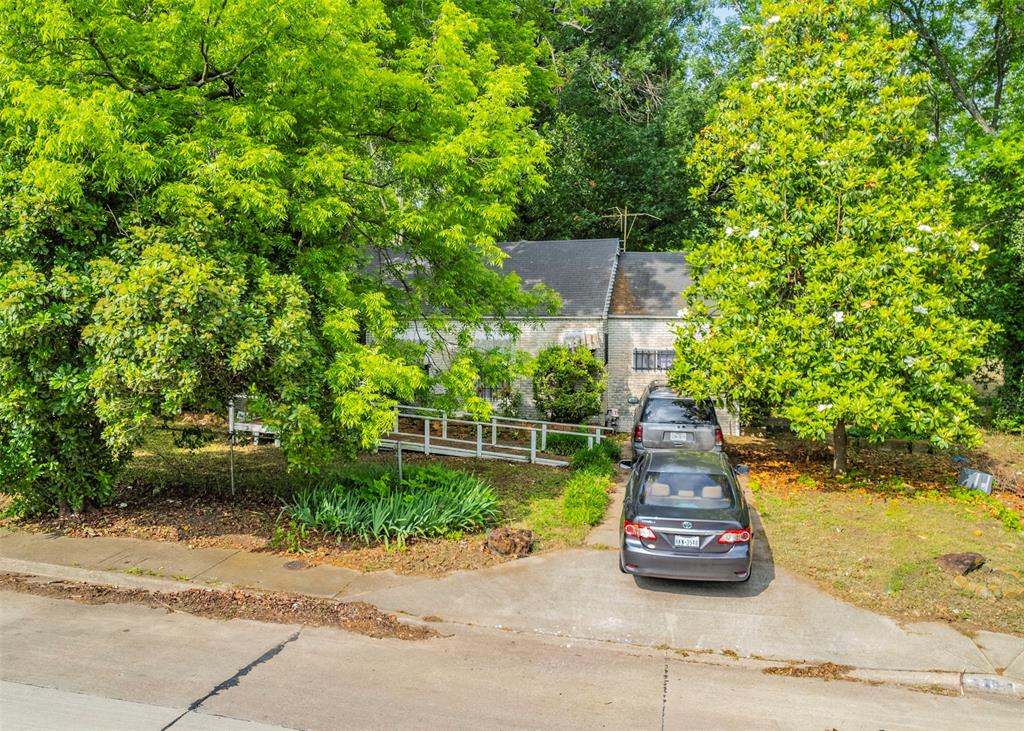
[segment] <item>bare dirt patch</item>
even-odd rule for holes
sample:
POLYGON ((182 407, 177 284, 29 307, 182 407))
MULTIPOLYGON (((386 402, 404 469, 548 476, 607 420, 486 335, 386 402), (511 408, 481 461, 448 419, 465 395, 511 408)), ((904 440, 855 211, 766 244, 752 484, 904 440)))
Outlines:
POLYGON ((215 619, 246 619, 265 622, 335 627, 376 638, 393 638, 405 640, 424 640, 438 635, 428 628, 403 624, 395 617, 366 602, 343 602, 297 594, 256 592, 241 590, 194 589, 171 592, 157 591, 141 588, 125 588, 63 580, 49 580, 22 574, 0 572, 0 589, 97 605, 116 603, 136 604, 215 619))

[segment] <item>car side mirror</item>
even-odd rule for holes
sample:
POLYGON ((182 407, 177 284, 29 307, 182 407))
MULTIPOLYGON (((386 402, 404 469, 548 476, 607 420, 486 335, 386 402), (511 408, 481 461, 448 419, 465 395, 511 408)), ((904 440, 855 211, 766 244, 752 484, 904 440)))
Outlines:
POLYGON ((634 462, 631 460, 625 459, 618 462, 619 469, 628 470, 632 469, 634 462))
POLYGON ((734 470, 737 475, 744 475, 750 472, 749 466, 742 464, 735 466, 734 470))
POLYGON ((627 400, 627 403, 631 405, 635 405, 639 404, 639 398, 635 396, 630 395, 627 400))

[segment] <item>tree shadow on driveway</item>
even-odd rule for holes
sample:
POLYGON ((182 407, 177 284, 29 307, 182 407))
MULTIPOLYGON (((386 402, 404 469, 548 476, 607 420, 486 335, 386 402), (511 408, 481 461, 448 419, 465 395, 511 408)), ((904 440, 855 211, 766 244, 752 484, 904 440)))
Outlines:
POLYGON ((754 537, 754 557, 750 578, 745 582, 722 582, 661 579, 637 576, 632 577, 638 588, 647 591, 685 595, 716 597, 748 598, 757 596, 764 592, 775 579, 775 567, 772 549, 759 513, 751 506, 751 517, 755 532, 754 537))

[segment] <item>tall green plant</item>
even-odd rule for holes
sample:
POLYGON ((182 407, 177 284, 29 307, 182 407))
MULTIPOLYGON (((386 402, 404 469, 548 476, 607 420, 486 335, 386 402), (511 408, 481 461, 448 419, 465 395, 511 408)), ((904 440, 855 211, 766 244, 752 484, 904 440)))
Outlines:
POLYGON ((563 346, 550 346, 539 353, 533 369, 533 394, 537 408, 551 419, 557 421, 578 423, 593 415, 600 413, 606 384, 606 375, 604 367, 589 350, 582 348, 570 349, 563 346))
POLYGON ((701 135, 692 159, 704 178, 694 194, 713 197, 720 207, 722 231, 689 255, 696 277, 680 331, 671 379, 675 386, 699 397, 719 395, 775 402, 800 436, 834 440, 836 472, 847 470, 846 428, 855 425, 877 440, 895 432, 928 436, 941 445, 973 439, 971 390, 963 380, 977 369, 990 325, 961 316, 965 284, 981 273, 986 247, 951 223, 949 180, 924 178, 920 169, 928 138, 918 113, 925 76, 904 71, 913 37, 892 38, 885 20, 868 0, 827 1, 765 3, 763 20, 750 30, 760 49, 748 78, 729 87, 712 123, 701 135))

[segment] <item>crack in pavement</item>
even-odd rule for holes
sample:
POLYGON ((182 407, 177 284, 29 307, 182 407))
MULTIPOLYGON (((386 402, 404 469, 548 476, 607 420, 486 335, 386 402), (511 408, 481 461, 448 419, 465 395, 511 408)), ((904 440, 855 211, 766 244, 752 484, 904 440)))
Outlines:
POLYGON ((237 686, 240 680, 257 667, 269 661, 279 654, 286 646, 299 638, 302 630, 299 629, 286 639, 269 649, 261 655, 238 670, 235 674, 218 684, 208 693, 192 702, 187 709, 160 730, 167 731, 186 715, 197 710, 208 700, 224 691, 237 686))
POLYGON ((661 715, 661 731, 665 731, 665 720, 667 701, 667 693, 669 678, 669 660, 667 652, 664 657, 663 691, 661 715))

